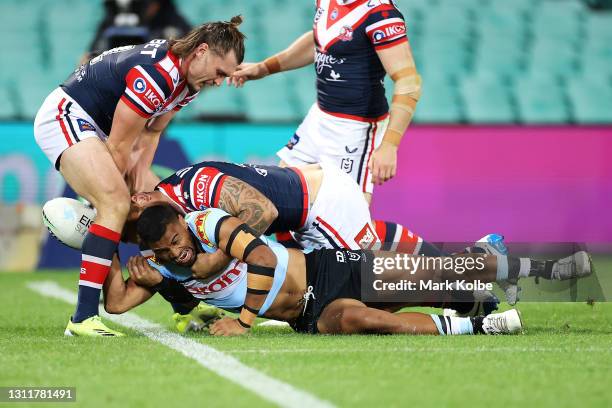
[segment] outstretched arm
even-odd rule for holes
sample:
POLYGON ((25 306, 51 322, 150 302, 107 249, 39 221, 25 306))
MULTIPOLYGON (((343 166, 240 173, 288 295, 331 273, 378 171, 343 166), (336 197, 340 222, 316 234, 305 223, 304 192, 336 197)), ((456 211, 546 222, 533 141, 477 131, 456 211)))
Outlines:
POLYGON ((259 63, 250 63, 241 64, 228 80, 228 83, 240 88, 246 81, 259 79, 275 73, 297 69, 313 63, 315 55, 315 45, 313 31, 308 31, 292 43, 289 47, 259 63))

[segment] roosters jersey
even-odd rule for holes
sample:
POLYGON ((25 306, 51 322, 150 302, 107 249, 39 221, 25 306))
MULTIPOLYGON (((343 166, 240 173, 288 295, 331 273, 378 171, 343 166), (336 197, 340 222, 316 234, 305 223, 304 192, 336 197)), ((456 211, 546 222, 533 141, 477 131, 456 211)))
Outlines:
MULTIPOLYGON (((154 258, 149 258, 147 262, 164 276, 179 282, 195 297, 211 305, 230 311, 238 312, 242 307, 246 298, 247 284, 247 265, 235 259, 231 261, 227 268, 218 274, 208 279, 193 279, 191 269, 169 264, 163 265, 156 262, 154 258)), ((193 212, 185 216, 185 220, 191 233, 199 244, 202 250, 209 253, 217 250, 217 244, 214 240, 214 234, 218 222, 229 214, 219 209, 208 209, 204 211, 193 212)), ((284 282, 286 276, 289 258, 287 250, 281 245, 264 237, 260 237, 275 254, 277 259, 272 288, 268 294, 264 303, 260 310, 259 315, 263 315, 273 303, 284 282)))
POLYGON ((389 113, 383 82, 386 72, 375 51, 394 46, 407 41, 406 28, 403 16, 391 0, 316 0, 317 8, 313 28, 316 47, 315 66, 317 77, 318 106, 324 111, 333 115, 352 119, 369 121, 382 119, 389 113))
POLYGON ((307 185, 300 170, 273 166, 245 165, 211 161, 202 162, 178 171, 174 174, 160 182, 156 188, 175 203, 186 213, 218 207, 222 188, 229 175, 246 183, 259 191, 273 203, 278 211, 278 217, 267 230, 266 234, 282 231, 295 230, 303 226, 306 220, 308 209, 308 194, 307 185))
POLYGON ((180 109, 194 99, 197 94, 190 95, 184 79, 179 72, 180 60, 169 51, 167 40, 159 39, 140 45, 133 45, 115 48, 105 52, 77 68, 60 87, 83 108, 105 134, 109 136, 115 109, 120 99, 135 112, 145 118, 155 117, 170 111, 180 109))

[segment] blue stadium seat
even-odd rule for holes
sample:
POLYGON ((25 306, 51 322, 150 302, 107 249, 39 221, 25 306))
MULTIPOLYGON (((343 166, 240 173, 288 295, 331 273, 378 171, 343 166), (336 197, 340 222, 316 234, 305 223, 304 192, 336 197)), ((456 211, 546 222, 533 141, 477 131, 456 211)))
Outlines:
POLYGON ((570 119, 569 110, 565 100, 567 100, 561 83, 550 76, 544 74, 533 76, 523 76, 516 78, 512 88, 515 94, 519 116, 519 120, 524 123, 535 124, 560 123, 566 122, 570 119))
POLYGON ((500 79, 494 76, 488 76, 482 77, 467 77, 463 78, 460 84, 460 89, 465 109, 466 119, 473 123, 509 123, 515 121, 516 117, 513 106, 509 89, 500 79))
POLYGON ((255 121, 295 121, 300 119, 296 104, 292 99, 289 90, 290 84, 284 74, 277 74, 258 81, 248 82, 245 86, 246 111, 248 119, 255 121))
POLYGON ((19 111, 16 102, 15 94, 14 90, 9 83, 0 83, 0 100, 4 101, 0 106, 0 120, 12 120, 16 119, 19 115, 19 111))
POLYGON ((423 84, 422 95, 417 105, 414 121, 420 123, 456 123, 463 120, 463 116, 461 100, 456 86, 451 78, 442 76, 437 74, 430 75, 426 72, 422 72, 423 84))
POLYGON ((595 124, 612 123, 612 85, 608 78, 576 77, 569 78, 568 88, 569 98, 572 105, 573 117, 576 122, 582 124, 595 124))
MULTIPOLYGON (((201 118, 212 117, 240 117, 244 116, 244 89, 237 89, 224 84, 218 88, 207 88, 188 106, 190 108, 190 115, 201 118)), ((182 115, 182 110, 177 117, 182 115)))
POLYGON ((20 114, 24 119, 30 120, 34 118, 38 110, 49 93, 58 86, 58 83, 48 76, 47 72, 38 68, 24 72, 16 78, 15 87, 19 90, 20 114))

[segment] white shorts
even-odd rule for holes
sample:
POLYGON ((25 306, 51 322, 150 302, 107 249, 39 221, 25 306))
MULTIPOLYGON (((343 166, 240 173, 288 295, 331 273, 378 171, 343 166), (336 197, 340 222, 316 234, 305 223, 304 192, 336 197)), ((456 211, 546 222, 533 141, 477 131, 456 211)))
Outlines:
POLYGON ((306 249, 335 248, 343 248, 355 250, 362 249, 371 249, 381 243, 376 233, 371 218, 369 207, 358 185, 349 176, 338 169, 329 165, 322 164, 323 172, 323 179, 317 195, 310 209, 304 226, 299 230, 292 233, 295 240, 306 249))
POLYGON ((388 122, 387 118, 379 121, 365 122, 337 117, 323 112, 315 102, 287 145, 276 153, 286 163, 291 166, 319 163, 332 165, 346 173, 359 185, 362 192, 372 193, 373 187, 371 172, 367 168, 372 153, 381 143, 388 122))
POLYGON ((91 117, 82 109, 80 105, 69 96, 60 88, 56 88, 44 101, 36 116, 34 123, 34 133, 36 142, 56 169, 59 170, 59 158, 63 152, 71 146, 87 138, 97 137, 105 141, 108 137, 95 123, 91 117))

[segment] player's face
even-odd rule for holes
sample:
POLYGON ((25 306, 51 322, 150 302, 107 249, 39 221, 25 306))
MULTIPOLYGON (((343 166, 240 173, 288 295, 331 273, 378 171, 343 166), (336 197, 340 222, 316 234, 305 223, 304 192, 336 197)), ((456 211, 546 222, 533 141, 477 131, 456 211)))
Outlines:
POLYGON ((192 93, 197 92, 206 87, 220 86, 226 78, 236 70, 238 63, 234 52, 230 51, 224 57, 218 54, 207 46, 207 44, 203 44, 195 51, 193 59, 190 62, 186 75, 187 85, 192 93))
POLYGON ((174 222, 169 223, 166 227, 165 233, 159 241, 148 244, 154 252, 156 259, 161 263, 171 263, 185 267, 190 267, 195 263, 197 256, 197 252, 185 221, 183 217, 179 216, 174 222))

